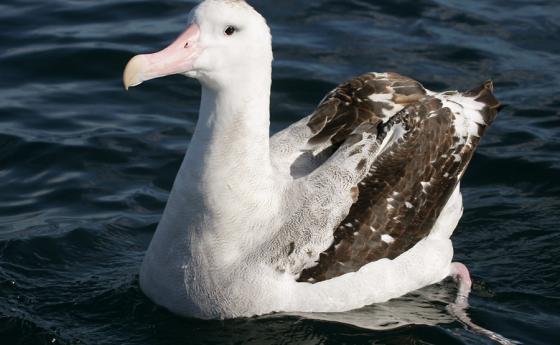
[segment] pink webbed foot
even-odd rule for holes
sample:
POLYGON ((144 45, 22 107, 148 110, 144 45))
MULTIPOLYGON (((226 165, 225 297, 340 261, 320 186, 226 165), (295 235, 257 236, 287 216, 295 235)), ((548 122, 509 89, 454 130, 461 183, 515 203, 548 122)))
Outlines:
POLYGON ((463 264, 461 263, 455 262, 451 264, 451 270, 450 274, 454 279, 463 281, 463 282, 469 286, 469 288, 472 286, 472 282, 468 268, 463 264))
POLYGON ((468 297, 470 293, 472 286, 472 282, 469 270, 465 265, 461 263, 456 262, 451 264, 450 276, 459 283, 458 290, 458 294, 456 299, 455 304, 466 307, 468 306, 468 297))
POLYGON ((510 340, 496 333, 486 329, 472 322, 466 311, 468 307, 468 297, 472 287, 472 280, 469 271, 465 265, 461 263, 451 263, 450 275, 454 280, 458 282, 458 293, 454 303, 450 304, 448 307, 448 311, 466 326, 475 332, 491 339, 502 345, 511 345, 518 344, 517 342, 510 340))

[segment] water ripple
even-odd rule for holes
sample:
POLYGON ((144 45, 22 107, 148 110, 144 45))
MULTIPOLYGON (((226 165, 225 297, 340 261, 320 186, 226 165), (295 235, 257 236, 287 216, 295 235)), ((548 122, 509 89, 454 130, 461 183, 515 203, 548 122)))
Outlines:
MULTIPOLYGON (((122 67, 134 53, 157 50, 170 42, 185 26, 187 12, 197 1, 98 0, 4 1, 0 6, 0 232, 0 344, 108 344, 277 343, 478 344, 485 342, 448 317, 444 308, 455 292, 451 283, 440 284, 391 302, 348 313, 324 315, 278 315, 230 321, 206 321, 178 318, 153 305, 138 289, 137 270, 156 226, 195 125, 200 94, 197 84, 177 76, 155 81, 129 94, 121 90, 122 67)), ((344 1, 332 0, 271 2, 254 0, 254 5, 268 17, 274 36, 274 67, 272 127, 275 131, 311 112, 325 93, 346 78, 363 72, 389 70, 412 76, 435 90, 473 87, 488 78, 494 79, 498 96, 507 106, 485 138, 464 180, 465 215, 454 237, 457 259, 469 264, 476 281, 469 314, 477 323, 528 344, 555 344, 560 322, 560 198, 560 97, 557 91, 560 84, 560 4, 551 0, 501 0, 466 2, 457 0, 344 1)))

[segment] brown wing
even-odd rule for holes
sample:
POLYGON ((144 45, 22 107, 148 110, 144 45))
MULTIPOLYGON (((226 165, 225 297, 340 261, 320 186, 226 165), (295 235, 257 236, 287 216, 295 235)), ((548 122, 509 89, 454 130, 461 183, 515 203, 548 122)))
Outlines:
POLYGON ((310 145, 318 144, 329 140, 334 144, 341 144, 361 123, 368 122, 375 124, 381 124, 389 119, 406 105, 418 101, 428 93, 419 82, 395 73, 385 73, 381 74, 371 73, 353 79, 341 85, 328 94, 311 116, 308 124, 314 135, 309 141, 310 145))
POLYGON ((379 124, 380 141, 393 126, 400 126, 404 134, 387 148, 372 165, 368 175, 358 186, 359 196, 346 218, 334 232, 334 241, 329 249, 320 255, 317 265, 302 271, 298 281, 315 282, 326 280, 358 269, 368 263, 384 258, 393 259, 412 247, 420 240, 428 235, 439 215, 463 174, 485 129, 497 115, 499 104, 493 95, 491 82, 465 93, 446 93, 484 103, 484 108, 478 111, 481 117, 476 136, 463 137, 457 133, 455 117, 444 99, 446 94, 429 95, 419 83, 391 73, 384 81, 374 78, 361 77, 346 84, 327 96, 325 101, 328 107, 316 114, 308 124, 317 133, 312 140, 332 140, 333 144, 343 142, 345 137, 361 123, 366 121, 379 124), (410 102, 406 107, 383 124, 383 111, 410 102), (379 92, 392 95, 386 102, 369 101, 368 92, 379 92), (350 106, 356 102, 360 104, 355 107, 350 106))

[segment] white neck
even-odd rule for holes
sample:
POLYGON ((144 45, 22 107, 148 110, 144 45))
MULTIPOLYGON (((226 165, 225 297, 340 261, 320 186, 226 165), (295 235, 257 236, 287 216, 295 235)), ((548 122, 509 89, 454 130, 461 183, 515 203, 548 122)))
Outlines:
POLYGON ((271 196, 273 178, 269 144, 271 67, 258 69, 260 73, 240 73, 228 76, 229 83, 224 87, 214 88, 203 86, 201 103, 198 123, 184 161, 177 176, 162 223, 170 227, 181 224, 181 228, 189 227, 194 231, 227 231, 226 219, 234 216, 257 205, 266 204, 266 198, 271 196), (201 216, 208 217, 201 221, 201 216))
POLYGON ((227 169, 234 168, 263 170, 270 168, 269 143, 270 111, 270 92, 271 82, 270 71, 266 73, 248 73, 238 76, 231 76, 227 85, 217 90, 203 86, 200 110, 198 123, 187 154, 187 160, 193 163, 198 162, 200 173, 205 174, 209 173, 208 169, 227 169))
POLYGON ((269 176, 271 166, 269 144, 270 112, 270 96, 271 78, 270 69, 257 73, 238 73, 228 77, 228 83, 220 88, 211 88, 203 85, 201 103, 197 126, 186 156, 186 160, 190 165, 183 168, 189 169, 192 178, 201 179, 196 182, 204 185, 217 183, 216 178, 229 177, 233 174, 247 177, 256 176, 269 176))
MULTIPOLYGON (((179 279, 185 274, 182 269, 175 271, 187 262, 197 262, 188 267, 212 266, 218 260, 235 261, 240 239, 253 232, 248 218, 252 219, 259 216, 269 217, 261 210, 273 208, 270 201, 274 191, 269 142, 269 112, 271 77, 269 66, 267 73, 248 73, 225 88, 215 89, 203 87, 199 118, 195 132, 182 165, 177 176, 165 210, 144 261, 141 277, 143 286, 161 286, 149 277, 160 277, 162 268, 170 269, 162 275, 179 279), (222 243, 221 250, 209 251, 204 246, 205 242, 222 243)), ((177 291, 173 289, 174 284, 169 284, 171 295, 177 291)))

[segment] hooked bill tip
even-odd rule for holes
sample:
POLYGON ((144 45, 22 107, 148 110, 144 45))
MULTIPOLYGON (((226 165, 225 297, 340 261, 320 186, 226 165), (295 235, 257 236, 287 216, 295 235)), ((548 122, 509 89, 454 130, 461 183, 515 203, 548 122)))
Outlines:
POLYGON ((123 76, 123 82, 125 90, 129 91, 129 88, 134 87, 140 85, 143 81, 143 77, 142 79, 143 72, 146 67, 146 62, 144 56, 139 55, 132 58, 128 63, 125 69, 123 76))

